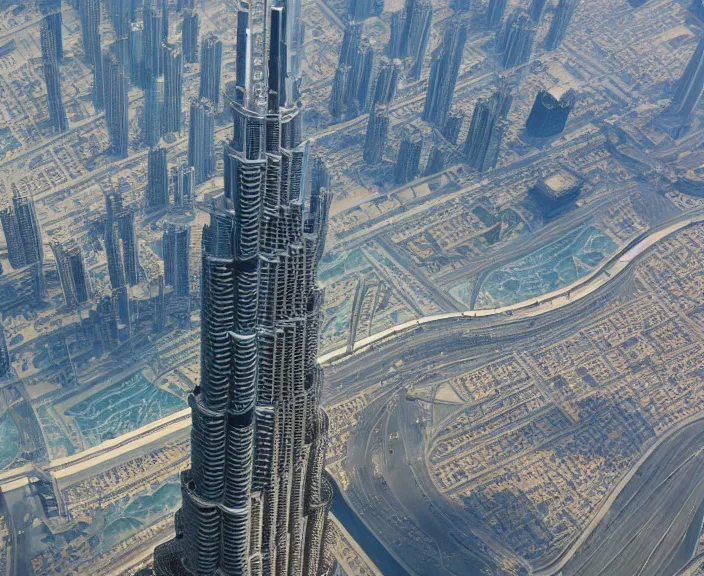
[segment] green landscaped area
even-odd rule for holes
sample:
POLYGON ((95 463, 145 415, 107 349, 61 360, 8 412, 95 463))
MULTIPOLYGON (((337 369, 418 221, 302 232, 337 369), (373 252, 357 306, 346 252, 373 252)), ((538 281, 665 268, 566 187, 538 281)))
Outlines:
MULTIPOLYGON (((481 286, 475 305, 475 309, 486 309, 513 304, 543 295, 566 286, 587 275, 618 249, 617 245, 610 237, 594 226, 589 226, 571 231, 560 239, 522 258, 491 272, 481 286)), ((459 285, 451 291, 453 295, 469 305, 470 293, 465 285, 459 285)))
POLYGON ((186 403, 184 399, 158 387, 147 379, 142 372, 137 372, 129 377, 94 394, 65 410, 64 414, 75 421, 87 445, 94 446, 104 441, 124 434, 169 415, 185 407, 186 403))

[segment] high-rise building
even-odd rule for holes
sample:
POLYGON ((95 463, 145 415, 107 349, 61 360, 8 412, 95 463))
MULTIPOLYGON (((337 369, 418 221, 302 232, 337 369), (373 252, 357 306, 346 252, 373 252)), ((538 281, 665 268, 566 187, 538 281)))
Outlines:
POLYGON ((476 170, 481 172, 488 168, 493 167, 495 159, 491 153, 495 140, 500 133, 499 124, 501 117, 501 101, 496 94, 490 98, 479 99, 475 105, 469 129, 463 150, 468 164, 476 170))
POLYGON ((17 221, 17 226, 22 244, 24 253, 25 265, 31 265, 38 264, 40 268, 44 257, 42 235, 38 219, 36 214, 34 202, 31 196, 20 193, 18 188, 13 184, 13 197, 12 199, 14 214, 17 221))
POLYGON ((133 209, 127 208, 123 208, 117 216, 117 224, 122 252, 122 259, 126 281, 131 286, 135 286, 139 280, 139 269, 138 246, 135 223, 135 213, 133 209))
POLYGON ((150 149, 148 153, 148 178, 146 194, 146 203, 147 207, 163 207, 168 205, 169 195, 168 167, 167 162, 167 149, 164 147, 156 147, 150 149))
POLYGON ((162 243, 164 266, 164 275, 165 285, 173 287, 175 295, 181 297, 188 296, 190 292, 190 268, 189 264, 190 246, 190 226, 175 224, 166 222, 164 226, 162 243))
POLYGON ((21 237, 19 232, 18 223, 12 207, 6 207, 0 211, 0 222, 1 220, 8 252, 8 259, 13 269, 19 269, 26 265, 24 250, 21 237))
MULTIPOLYGON (((57 60, 60 64, 63 60, 63 42, 61 5, 59 1, 57 11, 51 13, 44 16, 43 21, 46 26, 46 35, 51 38, 51 42, 55 47, 57 60)), ((42 55, 50 48, 44 46, 45 39, 42 36, 41 40, 42 44, 42 55)))
POLYGON ((532 0, 529 10, 530 17, 534 22, 538 23, 542 15, 546 1, 547 0, 532 0))
POLYGON ((471 6, 471 0, 453 0, 452 4, 453 8, 457 14, 461 14, 470 12, 471 6))
POLYGON ((65 111, 62 97, 60 72, 56 40, 57 40, 56 34, 51 30, 45 18, 40 25, 40 40, 42 51, 42 66, 46 85, 48 105, 50 121, 54 131, 62 132, 68 129, 68 120, 65 111))
POLYGON ((164 44, 168 43, 169 31, 169 0, 157 0, 159 9, 162 15, 162 43, 164 44))
POLYGON ((130 23, 130 29, 128 35, 128 45, 130 64, 130 79, 133 85, 141 87, 147 86, 143 83, 145 76, 144 25, 144 21, 135 21, 130 23))
POLYGON ((444 168, 445 156, 441 148, 436 145, 431 148, 424 173, 425 177, 441 172, 444 168))
POLYGON ((13 197, 11 206, 0 211, 0 219, 5 237, 8 250, 8 258, 12 267, 18 269, 25 266, 37 264, 41 265, 43 261, 43 247, 42 236, 32 198, 20 193, 16 185, 12 184, 13 197))
POLYGON ((553 50, 559 46, 565 37, 569 24, 578 5, 579 0, 559 0, 558 4, 555 10, 551 25, 545 40, 545 46, 548 51, 553 50))
POLYGON ((422 115, 422 119, 439 127, 444 126, 451 108, 467 36, 467 30, 464 24, 453 23, 446 28, 442 43, 433 54, 428 89, 422 115))
POLYGON ((387 47, 387 54, 392 58, 397 58, 401 59, 410 58, 411 62, 409 73, 410 78, 419 79, 429 41, 432 22, 432 3, 428 0, 406 0, 404 9, 393 13, 391 17, 391 33, 389 43, 387 47))
POLYGON ((149 82, 144 91, 144 97, 143 120, 142 125, 144 142, 151 147, 157 146, 161 138, 162 133, 161 112, 161 99, 160 88, 163 88, 163 82, 152 78, 149 82))
POLYGON ((185 162, 181 162, 174 170, 174 206, 188 210, 193 208, 195 193, 195 168, 189 165, 185 162))
POLYGON ((103 353, 112 349, 118 344, 118 337, 116 311, 112 297, 108 295, 104 295, 96 306, 94 321, 98 343, 102 348, 103 353))
POLYGON ((570 113, 574 107, 575 101, 575 95, 573 90, 554 89, 550 91, 541 90, 536 97, 534 104, 526 123, 526 131, 529 136, 538 137, 547 137, 559 135, 564 129, 570 113))
POLYGON ((105 81, 104 64, 105 56, 102 52, 101 48, 102 42, 100 34, 98 33, 95 46, 99 53, 93 60, 92 70, 93 80, 91 96, 94 107, 96 111, 102 111, 105 107, 105 81))
POLYGON ((214 33, 207 33, 203 39, 201 47, 200 81, 199 94, 199 98, 206 98, 212 101, 216 112, 219 106, 222 60, 222 43, 214 33))
POLYGON ((138 283, 139 275, 138 245, 136 235, 134 210, 124 207, 119 193, 113 191, 106 195, 106 217, 104 241, 107 258, 108 270, 112 288, 116 289, 126 285, 134 286, 138 283))
POLYGON ((387 105, 391 103, 394 97, 398 83, 399 73, 399 61, 390 59, 386 57, 382 57, 379 64, 372 91, 370 109, 377 105, 387 105))
POLYGON ((113 290, 112 294, 113 306, 116 311, 117 327, 118 338, 121 342, 127 339, 131 336, 132 329, 131 322, 131 307, 128 288, 124 286, 113 290))
POLYGON ((465 118, 465 113, 460 109, 449 114, 442 128, 442 133, 446 140, 452 144, 457 144, 458 140, 465 118))
POLYGON ((489 0, 486 16, 486 22, 488 27, 495 30, 500 30, 508 2, 508 0, 489 0))
POLYGON ((526 63, 530 59, 536 31, 535 25, 528 14, 523 10, 518 8, 511 13, 507 21, 499 42, 500 60, 503 67, 508 69, 526 63))
POLYGON ((162 35, 163 31, 163 18, 161 10, 151 7, 151 3, 145 3, 143 18, 143 33, 144 47, 143 51, 144 63, 144 77, 141 85, 146 86, 151 80, 163 75, 164 71, 164 54, 163 39, 162 35))
POLYGON ((216 162, 214 142, 214 113, 212 103, 207 99, 195 99, 191 102, 190 111, 188 146, 188 164, 195 168, 195 180, 198 185, 214 176, 216 162))
MULTIPOLYGON (((160 275, 157 279, 157 293, 154 304, 155 305, 154 314, 153 331, 158 334, 164 331, 166 324, 165 290, 164 277, 160 275)), ((179 572, 174 572, 174 576, 182 574, 179 572)), ((166 575, 170 576, 171 572, 167 572, 166 575)), ((185 576, 190 576, 186 571, 185 576)))
POLYGON ((380 16, 383 11, 384 4, 383 0, 348 0, 347 5, 347 12, 350 20, 357 21, 362 21, 373 16, 380 16))
POLYGON ((128 97, 129 81, 127 73, 124 67, 120 65, 114 54, 106 54, 103 69, 105 73, 105 93, 106 97, 105 116, 111 143, 112 154, 120 158, 126 158, 128 154, 129 126, 128 97))
POLYGON ((67 242, 51 242, 50 246, 54 255, 56 266, 66 305, 72 307, 87 302, 92 296, 90 283, 81 248, 75 240, 71 239, 67 242))
POLYGON ((363 158, 366 163, 372 165, 379 164, 382 160, 388 137, 389 127, 389 111, 388 106, 375 106, 370 112, 368 120, 363 152, 363 158))
POLYGON ((99 38, 100 24, 101 17, 100 8, 100 0, 80 0, 79 7, 82 37, 82 43, 86 58, 92 66, 95 62, 96 58, 99 58, 101 53, 99 38))
POLYGON ((183 57, 186 63, 194 63, 198 61, 198 48, 199 26, 199 15, 190 10, 183 10, 182 35, 182 45, 183 57))
POLYGON ((106 0, 106 4, 108 16, 113 26, 115 33, 118 38, 127 37, 130 27, 132 3, 131 0, 106 0))
POLYGON ((111 46, 112 53, 116 56, 118 64, 123 70, 129 82, 130 79, 130 68, 131 64, 129 50, 129 39, 127 35, 122 37, 116 38, 111 46))
POLYGON ((676 86, 672 101, 663 113, 658 122, 662 128, 676 138, 680 136, 686 129, 701 99, 704 88, 704 35, 699 41, 681 77, 676 86))
POLYGON ((2 324, 2 320, 0 317, 0 378, 5 378, 11 374, 12 368, 8 348, 2 324))
POLYGON ((237 44, 250 73, 238 93, 239 103, 233 106, 235 133, 225 150, 225 193, 211 208, 211 224, 204 229, 202 251, 201 380, 188 399, 192 410, 191 469, 181 475, 182 507, 175 518, 176 538, 156 548, 154 566, 157 576, 260 574, 288 576, 330 576, 335 568, 324 548, 327 514, 333 490, 324 470, 328 420, 320 406, 322 370, 316 362, 323 293, 316 283, 317 266, 323 250, 329 199, 327 191, 307 186, 309 146, 301 141, 300 110, 294 100, 293 79, 287 72, 289 60, 284 43, 284 27, 295 24, 296 17, 286 18, 287 5, 259 0, 239 4, 252 31, 251 43, 237 44), (306 207, 306 190, 310 188, 311 203, 306 207), (316 213, 309 211, 315 197, 316 213))
POLYGON ((422 139, 420 133, 416 132, 404 136, 401 142, 394 172, 394 183, 397 185, 402 185, 413 180, 417 177, 422 149, 422 139))
POLYGON ((175 132, 181 132, 181 117, 183 85, 183 59, 181 51, 179 47, 172 45, 166 47, 164 63, 164 88, 163 121, 163 129, 164 133, 175 132))

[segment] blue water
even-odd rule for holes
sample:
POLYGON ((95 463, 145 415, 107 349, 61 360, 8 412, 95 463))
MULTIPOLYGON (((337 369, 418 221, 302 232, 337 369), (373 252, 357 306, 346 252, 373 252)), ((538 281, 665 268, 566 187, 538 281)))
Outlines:
POLYGON ((184 408, 186 404, 181 398, 156 386, 148 380, 139 372, 89 397, 64 412, 75 421, 87 443, 92 446, 139 428, 184 408))
POLYGON ((0 418, 0 470, 4 469, 14 461, 20 448, 20 432, 10 414, 6 411, 0 418))
POLYGON ((359 518, 349 506, 340 493, 339 487, 335 486, 331 511, 370 559, 384 575, 393 576, 409 576, 408 572, 403 568, 359 518))
POLYGON ((617 246, 611 238, 594 226, 573 230, 558 240, 494 271, 487 277, 480 290, 476 304, 477 309, 509 305, 543 295, 568 285, 587 275, 602 262, 617 250, 617 246))

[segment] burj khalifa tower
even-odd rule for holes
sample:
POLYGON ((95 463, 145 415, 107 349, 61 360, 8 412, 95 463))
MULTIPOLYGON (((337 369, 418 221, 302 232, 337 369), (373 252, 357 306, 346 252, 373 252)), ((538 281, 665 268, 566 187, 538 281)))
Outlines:
POLYGON ((328 419, 320 404, 323 374, 317 360, 323 290, 316 285, 317 266, 324 248, 330 200, 327 172, 321 162, 309 156, 309 144, 302 139, 302 111, 298 101, 297 81, 302 32, 300 0, 241 0, 238 11, 235 93, 230 96, 235 131, 224 152, 224 194, 211 205, 209 225, 204 227, 202 248, 201 379, 188 399, 192 410, 191 469, 181 475, 182 508, 175 516, 175 538, 155 549, 154 568, 157 576, 329 576, 336 567, 326 542, 332 484, 325 471, 328 419))

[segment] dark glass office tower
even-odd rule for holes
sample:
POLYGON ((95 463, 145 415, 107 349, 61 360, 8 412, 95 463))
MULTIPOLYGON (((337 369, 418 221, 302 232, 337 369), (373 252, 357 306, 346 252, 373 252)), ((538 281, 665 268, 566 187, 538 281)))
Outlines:
POLYGON ((291 56, 285 45, 295 18, 286 18, 287 5, 260 0, 240 5, 241 15, 251 33, 249 44, 238 43, 238 51, 251 73, 238 76, 237 96, 232 106, 235 133, 225 149, 225 191, 211 207, 211 223, 204 228, 202 249, 201 380, 188 399, 192 410, 191 469, 181 474, 182 508, 175 517, 176 538, 156 549, 154 566, 157 576, 265 575, 270 576, 329 576, 334 569, 324 552, 325 530, 333 488, 324 471, 328 418, 320 406, 323 373, 316 361, 323 292, 316 284, 317 265, 323 252, 330 193, 313 185, 321 178, 309 178, 309 147, 301 135, 301 111, 292 96, 295 79, 288 73, 291 56))
POLYGON ((51 29, 46 19, 43 19, 40 25, 40 42, 42 50, 42 65, 46 86, 50 121, 54 131, 62 132, 68 129, 68 120, 65 111, 62 98, 60 72, 56 40, 56 35, 51 29))
POLYGON ((208 33, 203 39, 201 47, 199 98, 208 98, 213 104, 216 112, 219 104, 222 61, 222 43, 214 33, 208 33))
POLYGON ((207 99, 200 99, 191 101, 189 124, 188 153, 188 164, 195 168, 195 178, 197 185, 209 179, 214 175, 216 163, 214 141, 214 114, 212 103, 207 99))
POLYGON ((560 134, 564 129, 570 113, 574 107, 575 101, 575 93, 571 90, 561 93, 552 93, 548 91, 541 90, 536 97, 534 104, 526 123, 526 131, 528 135, 535 137, 548 137, 560 134))
POLYGON ((551 25, 545 40, 545 46, 547 50, 553 50, 559 46, 565 37, 569 24, 578 5, 579 0, 559 0, 558 4, 555 11, 551 25))
POLYGON ((441 45, 434 51, 428 88, 422 118, 426 121, 442 127, 445 123, 451 108, 464 49, 467 38, 467 30, 465 25, 456 23, 448 26, 441 45))
POLYGON ((164 63, 164 90, 163 117, 162 124, 164 133, 175 132, 181 132, 181 118, 183 83, 183 60, 182 53, 179 47, 172 45, 166 47, 164 63))
POLYGON ((199 15, 188 9, 183 11, 182 34, 182 46, 183 56, 186 63, 196 63, 198 58, 199 15))

